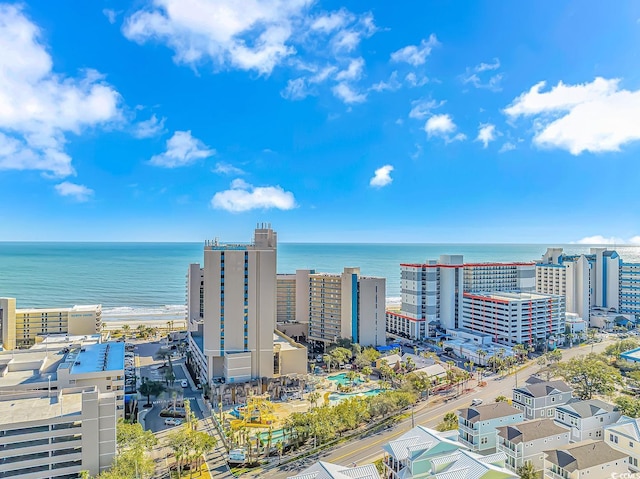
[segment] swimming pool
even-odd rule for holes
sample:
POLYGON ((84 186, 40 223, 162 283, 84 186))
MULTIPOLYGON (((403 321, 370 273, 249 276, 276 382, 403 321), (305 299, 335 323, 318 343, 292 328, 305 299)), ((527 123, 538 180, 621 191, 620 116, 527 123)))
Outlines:
POLYGON ((353 397, 360 396, 360 397, 365 396, 374 396, 380 394, 385 390, 379 389, 373 389, 366 391, 362 392, 350 393, 331 393, 329 396, 329 404, 334 405, 343 400, 353 397))
MULTIPOLYGON (((343 386, 348 385, 352 383, 347 377, 347 373, 340 373, 340 374, 332 376, 328 376, 330 377, 326 378, 337 383, 343 386)), ((352 382, 357 383, 362 383, 363 381, 359 378, 352 382)))

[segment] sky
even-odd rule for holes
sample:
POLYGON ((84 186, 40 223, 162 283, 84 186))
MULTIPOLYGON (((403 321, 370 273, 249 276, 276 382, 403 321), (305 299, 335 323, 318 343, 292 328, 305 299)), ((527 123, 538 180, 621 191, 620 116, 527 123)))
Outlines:
POLYGON ((455 1, 346 2, 301 0, 70 0, 63 3, 42 0, 0 5, 0 241, 199 241, 215 237, 231 241, 249 240, 256 222, 270 222, 283 242, 502 243, 640 243, 640 67, 640 3, 629 1, 455 1))

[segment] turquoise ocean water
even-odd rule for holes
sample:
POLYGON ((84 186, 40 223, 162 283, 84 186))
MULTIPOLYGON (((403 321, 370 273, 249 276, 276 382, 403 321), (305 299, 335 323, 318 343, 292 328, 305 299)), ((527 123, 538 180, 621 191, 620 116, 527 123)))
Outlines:
MULTIPOLYGON (((16 297, 20 307, 70 306, 76 304, 102 304, 105 319, 125 319, 141 317, 164 319, 170 315, 182 316, 185 297, 185 277, 188 263, 203 261, 203 243, 48 243, 0 242, 0 296, 16 297)), ((346 266, 359 266, 363 275, 382 276, 387 278, 387 297, 392 300, 400 297, 400 262, 423 262, 428 259, 435 259, 442 254, 463 254, 467 262, 516 261, 530 261, 539 259, 548 245, 412 244, 303 244, 281 243, 278 248, 278 272, 293 272, 297 269, 308 268, 324 272, 340 272, 346 266)), ((640 262, 640 247, 622 246, 615 248, 626 262, 640 262)), ((590 247, 578 245, 564 245, 565 251, 571 253, 587 253, 590 247)))

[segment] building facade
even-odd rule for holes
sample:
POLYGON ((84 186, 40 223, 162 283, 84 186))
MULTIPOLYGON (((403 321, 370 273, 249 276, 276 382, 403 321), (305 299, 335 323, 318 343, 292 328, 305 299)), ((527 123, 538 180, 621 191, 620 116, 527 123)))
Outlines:
POLYGON ((575 255, 565 254, 562 248, 549 248, 536 265, 536 291, 540 293, 565 295, 567 312, 575 313, 586 320, 590 320, 592 309, 597 308, 618 313, 640 315, 640 263, 625 263, 616 252, 605 248, 591 248, 589 254, 575 255))
POLYGON ((461 409, 457 412, 458 416, 458 420, 459 442, 472 451, 484 454, 495 452, 497 443, 497 438, 496 431, 498 427, 523 422, 523 413, 519 410, 505 402, 498 402, 496 403, 469 407, 461 409))
POLYGON ((623 477, 628 473, 628 464, 626 455, 614 449, 602 441, 585 441, 545 451, 544 468, 544 479, 612 478, 623 477))
POLYGON ((464 293, 503 291, 524 292, 531 292, 535 290, 535 263, 464 263, 462 255, 443 255, 437 260, 429 260, 423 264, 401 264, 401 311, 387 311, 387 331, 398 336, 414 339, 422 339, 429 334, 430 324, 438 324, 444 329, 453 329, 461 327, 461 316, 464 293))
POLYGON ((623 416, 617 422, 605 427, 604 432, 604 441, 614 449, 628 455, 628 461, 629 469, 636 473, 640 471, 640 419, 623 416))
POLYGON ((494 342, 505 344, 517 344, 524 343, 535 344, 550 337, 556 337, 565 332, 565 301, 563 296, 532 293, 510 293, 506 292, 490 293, 465 293, 463 295, 462 311, 460 327, 469 330, 492 336, 494 342))
POLYGON ((523 412, 524 418, 528 420, 544 418, 555 418, 556 408, 567 403, 572 400, 572 395, 573 389, 563 381, 559 380, 550 381, 537 382, 518 387, 513 389, 513 396, 512 405, 523 412))
POLYGON ((23 479, 62 478, 79 477, 81 471, 86 470, 93 476, 109 468, 116 453, 116 401, 113 394, 101 394, 96 387, 72 388, 54 392, 40 391, 6 394, 0 394, 0 477, 19 477, 23 479))
POLYGON ((46 336, 52 334, 91 335, 102 332, 102 305, 78 305, 68 308, 16 308, 16 298, 0 298, 0 308, 1 336, 3 343, 3 348, 7 350, 29 347, 35 344, 37 336, 46 336))
POLYGON ((532 463, 536 471, 542 471, 544 467, 544 451, 570 444, 570 433, 568 429, 554 423, 553 419, 538 419, 497 428, 498 441, 497 451, 502 452, 507 456, 506 467, 515 472, 527 462, 532 463))
POLYGON ((589 400, 575 400, 556 408, 555 422, 570 428, 571 432, 571 442, 576 442, 588 440, 603 440, 604 436, 604 427, 617 422, 621 415, 617 407, 598 399, 593 399, 589 400))

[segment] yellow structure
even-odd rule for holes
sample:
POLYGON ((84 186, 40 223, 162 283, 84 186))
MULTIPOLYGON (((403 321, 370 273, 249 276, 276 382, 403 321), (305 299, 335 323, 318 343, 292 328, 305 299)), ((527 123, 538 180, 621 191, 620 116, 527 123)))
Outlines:
POLYGON ((276 419, 273 413, 275 408, 269 399, 268 393, 263 395, 256 395, 247 397, 247 406, 242 406, 237 409, 241 419, 231 421, 232 428, 237 429, 242 426, 247 427, 264 427, 273 425, 276 419))
POLYGON ((76 306, 64 308, 37 308, 19 309, 15 307, 16 302, 15 298, 0 298, 0 335, 5 351, 17 348, 29 347, 36 343, 36 336, 45 336, 57 334, 67 334, 77 336, 99 334, 102 328, 102 309, 101 305, 76 306))

